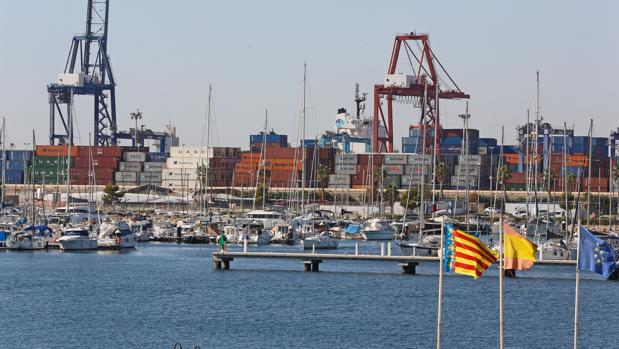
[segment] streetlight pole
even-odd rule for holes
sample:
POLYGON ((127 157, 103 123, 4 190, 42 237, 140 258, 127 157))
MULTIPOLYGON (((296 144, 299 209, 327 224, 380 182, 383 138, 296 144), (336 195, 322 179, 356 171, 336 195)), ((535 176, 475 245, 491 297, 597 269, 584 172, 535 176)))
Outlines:
POLYGON ((134 148, 138 143, 138 137, 137 135, 138 131, 137 126, 138 120, 142 119, 142 111, 141 113, 139 109, 136 110, 138 111, 130 113, 130 118, 135 121, 134 137, 133 144, 134 148))

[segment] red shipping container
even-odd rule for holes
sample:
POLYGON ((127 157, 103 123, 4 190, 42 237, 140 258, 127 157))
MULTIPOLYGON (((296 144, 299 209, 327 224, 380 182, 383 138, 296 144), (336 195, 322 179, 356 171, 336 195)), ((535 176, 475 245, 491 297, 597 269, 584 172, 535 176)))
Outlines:
POLYGON ((88 156, 84 157, 78 157, 74 158, 73 163, 75 168, 86 168, 93 167, 96 169, 104 168, 109 169, 117 169, 118 167, 119 159, 111 157, 93 157, 91 161, 88 156))
POLYGON ((122 158, 122 147, 118 146, 78 146, 78 157, 88 157, 91 155, 94 157, 103 157, 122 158))

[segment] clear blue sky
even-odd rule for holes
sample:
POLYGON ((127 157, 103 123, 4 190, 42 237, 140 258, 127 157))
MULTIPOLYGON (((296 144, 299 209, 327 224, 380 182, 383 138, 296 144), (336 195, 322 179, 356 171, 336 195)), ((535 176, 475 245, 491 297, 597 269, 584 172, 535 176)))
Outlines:
MULTIPOLYGON (((359 82, 363 91, 370 92, 373 84, 381 82, 386 71, 394 33, 414 31, 430 33, 432 48, 462 89, 470 94, 471 127, 479 128, 483 136, 499 136, 501 124, 506 128, 506 143, 514 143, 516 125, 524 122, 527 108, 533 108, 535 93, 535 70, 541 70, 542 110, 545 119, 559 126, 564 121, 575 125, 578 132, 585 134, 589 116, 595 117, 596 135, 604 136, 619 124, 618 91, 616 83, 619 79, 619 1, 393 1, 388 4, 372 1, 111 1, 109 51, 117 83, 117 108, 120 128, 130 128, 129 112, 139 108, 144 112, 146 125, 157 130, 170 121, 177 126, 182 143, 199 145, 207 102, 208 83, 214 86, 214 131, 212 137, 216 145, 247 145, 248 135, 262 128, 265 107, 269 109, 271 127, 296 139, 300 102, 303 61, 308 63, 309 84, 308 137, 333 127, 335 110, 343 105, 352 111, 353 84, 359 82)), ((46 84, 56 80, 64 65, 72 35, 84 31, 86 0, 49 1, 45 0, 19 1, 0 0, 0 115, 7 118, 10 141, 19 145, 30 141, 30 130, 35 127, 38 142, 47 144, 48 114, 46 84)), ((79 142, 86 143, 91 128, 91 101, 76 104, 79 142)), ((446 102, 442 117, 445 127, 459 127, 457 114, 464 110, 464 102, 446 102)), ((395 120, 397 145, 409 125, 417 121, 418 112, 408 109, 395 120)))

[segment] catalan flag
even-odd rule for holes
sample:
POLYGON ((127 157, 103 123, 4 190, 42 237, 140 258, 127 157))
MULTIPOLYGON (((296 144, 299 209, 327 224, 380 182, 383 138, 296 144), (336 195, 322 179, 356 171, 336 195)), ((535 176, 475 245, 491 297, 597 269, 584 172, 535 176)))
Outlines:
POLYGON ((535 255, 537 251, 537 245, 525 238, 516 230, 507 224, 504 224, 504 269, 523 270, 528 270, 533 266, 535 259, 535 255))
POLYGON ((493 263, 498 260, 498 255, 484 244, 481 240, 462 231, 449 224, 446 227, 445 237, 444 266, 446 271, 460 274, 473 276, 475 278, 479 278, 488 267, 493 263))

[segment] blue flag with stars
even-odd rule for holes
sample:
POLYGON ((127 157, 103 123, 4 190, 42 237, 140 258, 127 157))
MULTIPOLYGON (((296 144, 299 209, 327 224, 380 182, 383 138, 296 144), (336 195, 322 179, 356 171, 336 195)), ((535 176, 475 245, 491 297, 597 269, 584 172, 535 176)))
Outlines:
POLYGON ((578 266, 579 270, 589 271, 603 275, 607 280, 614 271, 616 267, 616 253, 610 244, 596 237, 584 227, 580 227, 579 240, 579 251, 578 266))

